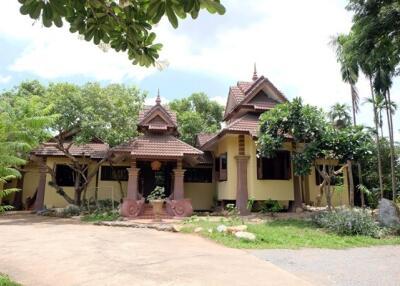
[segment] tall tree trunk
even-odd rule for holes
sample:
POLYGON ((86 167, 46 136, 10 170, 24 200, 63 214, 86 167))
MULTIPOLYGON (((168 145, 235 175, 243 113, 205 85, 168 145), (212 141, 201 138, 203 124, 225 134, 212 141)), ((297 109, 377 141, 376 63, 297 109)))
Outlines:
POLYGON ((352 164, 351 160, 347 160, 348 171, 349 183, 349 202, 351 207, 354 207, 354 182, 352 168, 352 164))
POLYGON ((371 77, 369 77, 370 84, 370 88, 373 104, 374 119, 375 127, 375 133, 377 145, 378 165, 379 186, 380 190, 380 194, 381 200, 383 197, 383 176, 382 171, 381 152, 381 148, 379 134, 378 114, 376 105, 375 94, 373 90, 373 86, 371 77))
POLYGON ((396 196, 396 184, 395 169, 394 148, 393 124, 391 108, 390 90, 388 89, 385 94, 385 102, 387 115, 388 127, 389 131, 390 149, 391 170, 391 180, 392 190, 393 200, 395 200, 396 196))

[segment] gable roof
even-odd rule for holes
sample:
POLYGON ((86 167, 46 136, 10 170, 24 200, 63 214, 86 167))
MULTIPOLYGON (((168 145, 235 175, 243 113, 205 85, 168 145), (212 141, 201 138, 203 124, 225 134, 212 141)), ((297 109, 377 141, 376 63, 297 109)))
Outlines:
POLYGON ((254 109, 264 110, 272 108, 276 104, 280 102, 284 102, 288 100, 268 79, 262 76, 251 82, 238 81, 236 86, 231 86, 229 92, 224 116, 224 120, 228 120, 236 110, 243 106, 247 103, 247 107, 250 107, 254 109), (249 101, 258 94, 258 91, 263 87, 269 90, 271 94, 274 98, 269 101, 266 105, 261 103, 253 104, 249 101))

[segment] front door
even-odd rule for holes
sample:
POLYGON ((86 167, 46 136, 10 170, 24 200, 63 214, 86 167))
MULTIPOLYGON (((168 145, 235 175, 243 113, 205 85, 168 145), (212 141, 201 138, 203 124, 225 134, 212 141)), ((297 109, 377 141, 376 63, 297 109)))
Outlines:
POLYGON ((172 171, 174 166, 173 162, 162 162, 161 166, 159 170, 152 170, 150 161, 143 161, 138 163, 138 168, 140 169, 139 174, 139 191, 142 196, 146 198, 153 191, 156 186, 160 186, 165 188, 165 196, 167 197, 171 194, 172 186, 172 171))

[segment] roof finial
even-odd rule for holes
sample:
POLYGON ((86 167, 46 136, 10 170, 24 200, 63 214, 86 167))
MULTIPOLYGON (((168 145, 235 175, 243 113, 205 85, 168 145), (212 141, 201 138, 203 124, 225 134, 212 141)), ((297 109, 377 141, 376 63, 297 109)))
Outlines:
POLYGON ((254 81, 258 79, 257 71, 256 64, 255 62, 254 64, 254 70, 252 80, 254 81))
POLYGON ((160 91, 158 87, 158 91, 156 100, 156 104, 159 105, 160 105, 161 101, 160 95, 160 91))

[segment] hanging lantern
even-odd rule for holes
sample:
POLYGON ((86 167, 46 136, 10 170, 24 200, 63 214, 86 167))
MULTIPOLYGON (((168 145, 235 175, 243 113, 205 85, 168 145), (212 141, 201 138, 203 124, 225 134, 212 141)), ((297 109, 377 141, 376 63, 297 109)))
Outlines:
POLYGON ((156 160, 156 161, 151 162, 151 169, 154 171, 159 171, 161 167, 161 162, 160 162, 156 160))

